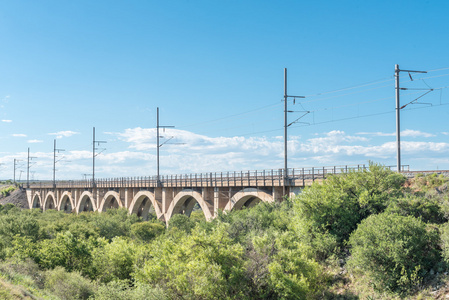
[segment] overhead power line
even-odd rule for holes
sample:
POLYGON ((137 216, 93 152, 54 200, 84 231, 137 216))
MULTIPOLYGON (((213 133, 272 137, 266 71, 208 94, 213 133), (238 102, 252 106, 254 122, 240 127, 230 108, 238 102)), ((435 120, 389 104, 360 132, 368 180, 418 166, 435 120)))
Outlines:
POLYGON ((368 86, 373 85, 380 83, 391 81, 395 80, 394 79, 393 77, 388 77, 386 78, 385 78, 369 82, 360 84, 353 86, 338 89, 325 92, 322 92, 308 95, 304 96, 308 98, 310 97, 314 97, 328 94, 333 93, 349 90, 356 89, 356 88, 368 86))
MULTIPOLYGON (((375 90, 392 86, 389 84, 370 88, 343 94, 326 97, 320 97, 322 96, 353 90, 360 88, 372 86, 387 82, 394 82, 394 76, 390 76, 379 79, 355 85, 328 91, 310 94, 304 97, 315 98, 315 99, 306 100, 301 102, 303 104, 307 104, 320 101, 328 100, 334 98, 347 96, 375 90)), ((182 129, 214 123, 229 119, 243 116, 247 114, 255 113, 265 109, 272 108, 280 105, 282 103, 273 103, 250 110, 214 119, 202 122, 195 123, 177 126, 180 129, 182 129)), ((357 103, 341 106, 329 108, 329 107, 313 110, 306 110, 311 112, 322 111, 343 107, 354 106, 367 103, 386 100, 387 99, 391 99, 391 97, 386 97, 368 101, 362 101, 357 103)), ((449 73, 447 74, 417 78, 413 80, 421 80, 439 77, 445 76, 449 76, 449 73)), ((433 72, 445 70, 448 70, 449 68, 439 68, 431 70, 427 72, 433 72)), ((222 131, 242 127, 240 126, 236 126, 232 127, 228 127, 220 131, 222 131)), ((254 134, 269 132, 272 130, 255 132, 254 134)), ((404 82, 411 82, 411 79, 407 80, 405 78, 404 82)), ((433 89, 437 91, 437 88, 433 89)), ((254 122, 250 123, 254 125, 254 122)))
POLYGON ((232 118, 252 113, 269 108, 282 105, 280 103, 276 102, 275 104, 271 104, 253 109, 253 110, 246 111, 239 113, 230 115, 215 119, 207 121, 196 123, 185 125, 178 126, 178 128, 186 128, 196 126, 213 123, 232 118))

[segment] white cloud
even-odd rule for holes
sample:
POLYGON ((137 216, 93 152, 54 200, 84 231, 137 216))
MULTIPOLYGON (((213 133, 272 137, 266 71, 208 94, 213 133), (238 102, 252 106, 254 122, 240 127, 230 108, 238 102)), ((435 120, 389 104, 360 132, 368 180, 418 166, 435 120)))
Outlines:
POLYGON ((10 95, 8 95, 4 96, 1 100, 1 102, 6 103, 10 102, 9 101, 10 95))
MULTIPOLYGON (((187 174, 194 173, 239 171, 279 169, 283 167, 284 138, 270 137, 212 137, 182 130, 166 129, 161 135, 174 138, 160 148, 160 174, 187 174), (182 144, 169 145, 173 142, 182 144)), ((348 134, 343 131, 334 130, 329 132, 315 134, 311 139, 303 139, 298 136, 290 136, 288 144, 289 167, 294 168, 366 164, 370 160, 388 165, 396 165, 396 143, 392 141, 374 143, 367 137, 348 134)), ((96 157, 96 177, 152 176, 156 174, 156 138, 154 129, 134 128, 118 133, 110 133, 129 145, 128 149, 115 151, 111 148, 96 157)), ((401 143, 404 164, 410 164, 411 168, 422 170, 448 167, 449 143, 425 141, 426 135, 417 135, 421 140, 405 141, 401 143)), ((88 150, 82 151, 68 151, 61 153, 62 160, 57 165, 57 177, 61 179, 81 179, 84 174, 92 174, 92 152, 88 150)), ((36 164, 33 168, 41 179, 52 178, 51 171, 53 152, 33 153, 36 157, 36 164)), ((19 157, 26 157, 26 153, 21 153, 19 157)))
POLYGON ((12 134, 13 137, 27 137, 27 135, 25 134, 12 134))
POLYGON ((70 131, 58 131, 60 132, 50 133, 48 134, 51 135, 56 135, 56 138, 59 139, 63 138, 64 137, 69 137, 76 134, 80 134, 78 132, 70 131))
POLYGON ((443 135, 449 135, 449 132, 442 132, 443 135))
POLYGON ((5 119, 0 121, 7 123, 11 123, 12 121, 13 120, 9 120, 5 119))
MULTIPOLYGON (((435 135, 433 134, 420 131, 416 130, 407 129, 402 131, 401 132, 401 136, 406 137, 434 137, 435 135)), ((383 137, 396 136, 396 132, 392 133, 372 132, 359 132, 358 135, 367 135, 383 137)))
POLYGON ((430 133, 422 132, 420 131, 407 129, 401 132, 401 136, 408 137, 434 137, 435 135, 430 133))
POLYGON ((380 136, 394 136, 397 134, 395 133, 391 133, 375 132, 357 132, 359 133, 355 133, 359 135, 363 135, 380 136))
POLYGON ((67 155, 64 155, 69 159, 67 160, 74 161, 84 159, 91 159, 92 157, 92 152, 85 150, 77 150, 73 151, 69 151, 67 155))
POLYGON ((439 142, 441 143, 429 142, 401 142, 401 148, 403 151, 407 151, 411 153, 426 153, 430 152, 439 153, 444 153, 449 151, 449 144, 447 143, 439 142))
POLYGON ((41 140, 34 139, 33 140, 29 140, 26 142, 31 143, 40 143, 44 142, 41 140))

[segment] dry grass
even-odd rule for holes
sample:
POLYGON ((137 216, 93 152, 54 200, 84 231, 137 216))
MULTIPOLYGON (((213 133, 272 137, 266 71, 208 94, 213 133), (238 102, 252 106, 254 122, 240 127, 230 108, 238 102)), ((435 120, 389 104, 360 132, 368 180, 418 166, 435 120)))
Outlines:
POLYGON ((0 279, 0 299, 5 300, 36 300, 38 299, 22 288, 18 286, 13 285, 0 279))

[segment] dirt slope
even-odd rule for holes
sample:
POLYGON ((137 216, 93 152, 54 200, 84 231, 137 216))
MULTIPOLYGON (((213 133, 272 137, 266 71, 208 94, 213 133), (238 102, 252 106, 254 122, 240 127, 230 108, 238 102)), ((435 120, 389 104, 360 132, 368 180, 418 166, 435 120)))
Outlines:
POLYGON ((16 190, 12 192, 9 196, 5 197, 3 197, 0 193, 0 204, 5 205, 3 204, 11 203, 21 208, 29 209, 25 190, 23 189, 16 189, 16 190))

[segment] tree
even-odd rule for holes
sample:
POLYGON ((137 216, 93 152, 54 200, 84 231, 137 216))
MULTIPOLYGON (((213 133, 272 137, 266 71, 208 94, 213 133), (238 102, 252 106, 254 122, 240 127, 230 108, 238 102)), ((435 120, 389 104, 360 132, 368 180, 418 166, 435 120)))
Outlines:
POLYGON ((170 294, 172 298, 183 297, 187 299, 221 299, 225 298, 242 299, 246 282, 243 264, 243 246, 233 243, 226 231, 228 225, 220 224, 209 234, 196 227, 190 236, 178 231, 171 236, 165 236, 154 241, 149 252, 151 255, 142 268, 136 269, 136 278, 139 283, 149 284, 155 287, 160 286, 170 294))
POLYGON ((129 242, 126 238, 120 237, 114 237, 112 242, 101 247, 96 248, 93 252, 93 266, 96 271, 96 278, 103 282, 107 283, 114 280, 131 280, 131 272, 132 274, 135 259, 136 247, 133 242, 129 242))
POLYGON ((37 245, 38 251, 37 256, 37 260, 40 266, 47 269, 52 269, 60 265, 70 272, 75 270, 83 272, 86 275, 91 275, 92 271, 92 252, 95 247, 100 247, 106 243, 106 241, 101 239, 97 240, 80 238, 75 237, 71 232, 68 231, 63 233, 58 233, 55 239, 48 239, 40 241, 37 245))
POLYGON ((150 241, 161 234, 165 232, 165 226, 159 223, 145 222, 138 222, 140 223, 135 223, 131 226, 130 233, 131 237, 137 240, 144 242, 148 242, 150 241))
POLYGON ((356 228, 358 223, 369 215, 384 211, 391 199, 402 196, 403 192, 402 185, 405 181, 405 177, 382 166, 370 163, 369 170, 355 171, 331 176, 321 183, 315 183, 310 187, 306 188, 294 201, 295 221, 295 228, 300 237, 315 248, 317 259, 324 259, 333 253, 339 247, 343 247, 349 236, 356 228))
POLYGON ((349 244, 352 248, 348 265, 353 272, 360 272, 371 278, 375 287, 380 290, 388 290, 406 293, 411 291, 422 281, 424 277, 440 260, 440 252, 438 248, 439 238, 437 230, 431 228, 427 228, 425 223, 412 216, 401 216, 397 214, 383 213, 378 215, 373 215, 362 221, 355 232, 350 237, 349 244))

